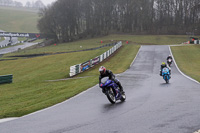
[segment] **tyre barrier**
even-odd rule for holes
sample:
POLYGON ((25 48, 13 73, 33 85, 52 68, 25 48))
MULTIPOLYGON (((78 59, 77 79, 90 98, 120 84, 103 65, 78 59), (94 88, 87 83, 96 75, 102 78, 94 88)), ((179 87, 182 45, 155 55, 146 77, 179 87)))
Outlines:
POLYGON ((122 42, 120 41, 121 42, 117 42, 112 48, 100 55, 94 58, 87 61, 86 62, 71 66, 70 69, 70 74, 69 72, 70 77, 74 76, 85 71, 86 70, 87 70, 92 67, 101 62, 107 58, 112 54, 118 49, 122 46, 122 42))
POLYGON ((6 44, 4 45, 0 45, 0 48, 3 48, 9 46, 6 44))
POLYGON ((13 75, 11 74, 9 75, 0 75, 0 84, 8 83, 12 83, 13 77, 13 75))

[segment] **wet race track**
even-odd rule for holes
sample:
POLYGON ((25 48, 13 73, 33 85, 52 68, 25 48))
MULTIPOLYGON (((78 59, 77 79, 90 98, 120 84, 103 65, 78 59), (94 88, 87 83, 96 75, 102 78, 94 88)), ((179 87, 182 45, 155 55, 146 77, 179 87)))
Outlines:
POLYGON ((39 43, 24 43, 23 45, 19 45, 10 47, 8 48, 0 49, 0 55, 1 55, 13 52, 20 50, 18 49, 22 49, 35 45, 39 43))
POLYGON ((117 77, 121 82, 124 87, 127 98, 125 102, 118 102, 114 105, 110 103, 99 87, 97 85, 78 95, 73 98, 55 106, 8 122, 0 123, 0 133, 192 133, 200 128, 200 85, 182 75, 177 69, 174 63, 172 65, 172 77, 167 85, 159 74, 160 64, 164 61, 166 61, 166 57, 170 54, 169 46, 142 46, 135 60, 131 66, 127 71, 117 76, 117 77))

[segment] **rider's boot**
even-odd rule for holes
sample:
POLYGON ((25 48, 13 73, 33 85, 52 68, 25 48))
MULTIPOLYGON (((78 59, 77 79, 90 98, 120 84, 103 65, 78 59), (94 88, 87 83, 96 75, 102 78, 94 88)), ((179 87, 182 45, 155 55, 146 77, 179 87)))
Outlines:
POLYGON ((124 94, 125 93, 122 86, 120 82, 118 82, 119 89, 122 94, 124 94))
POLYGON ((105 89, 102 89, 102 92, 105 93, 105 89))

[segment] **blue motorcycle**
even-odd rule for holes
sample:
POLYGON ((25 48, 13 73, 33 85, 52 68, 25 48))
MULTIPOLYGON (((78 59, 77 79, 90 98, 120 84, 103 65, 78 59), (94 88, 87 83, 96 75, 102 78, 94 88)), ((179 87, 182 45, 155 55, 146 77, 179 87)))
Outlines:
POLYGON ((125 94, 120 92, 118 85, 113 81, 108 78, 103 78, 101 81, 100 85, 100 89, 101 87, 104 93, 107 97, 109 101, 113 104, 116 103, 117 100, 125 101, 126 97, 126 96, 125 94))
POLYGON ((167 82, 165 83, 169 83, 169 79, 171 78, 169 70, 170 69, 166 67, 162 69, 162 73, 163 79, 167 82))

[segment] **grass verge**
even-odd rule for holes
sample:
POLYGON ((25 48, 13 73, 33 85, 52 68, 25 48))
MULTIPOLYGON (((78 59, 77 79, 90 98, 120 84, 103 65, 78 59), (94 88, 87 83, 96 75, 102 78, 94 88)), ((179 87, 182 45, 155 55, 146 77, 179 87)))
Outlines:
POLYGON ((200 66, 199 68, 200 64, 200 45, 190 45, 192 46, 187 46, 171 47, 171 49, 172 51, 177 64, 178 64, 178 66, 182 72, 191 77, 199 82, 200 82, 200 66))
POLYGON ((15 52, 4 55, 4 58, 9 56, 20 55, 39 54, 49 53, 52 54, 50 53, 65 52, 73 51, 77 50, 75 51, 86 49, 97 47, 107 44, 114 43, 110 41, 106 43, 105 42, 103 43, 100 42, 100 39, 90 39, 88 40, 84 40, 73 42, 68 43, 64 43, 53 45, 53 44, 49 46, 41 47, 37 45, 33 46, 30 47, 17 52, 15 52))
POLYGON ((115 35, 110 35, 108 36, 90 39, 84 40, 74 41, 76 42, 65 43, 54 45, 53 45, 46 47, 38 47, 32 46, 31 49, 29 48, 22 50, 19 52, 12 53, 8 54, 5 55, 4 58, 7 56, 21 55, 32 54, 51 53, 61 52, 65 52, 69 51, 86 49, 96 47, 98 47, 105 44, 108 44, 119 41, 123 40, 123 44, 126 44, 126 41, 128 41, 128 44, 148 45, 163 45, 180 44, 187 41, 188 37, 183 35, 176 36, 170 35, 139 35, 121 35, 113 34, 115 35), (101 39, 104 42, 102 43, 101 44, 101 39))
MULTIPOLYGON (((109 38, 117 38, 117 40, 123 40, 125 44, 127 40, 128 41, 130 42, 128 43, 132 43, 142 45, 167 45, 176 44, 180 44, 184 42, 187 42, 188 40, 188 36, 184 35, 110 35, 106 37, 109 38)), ((105 39, 106 41, 106 38, 105 39)))
POLYGON ((5 38, 4 37, 0 37, 0 42, 5 40, 5 38))

